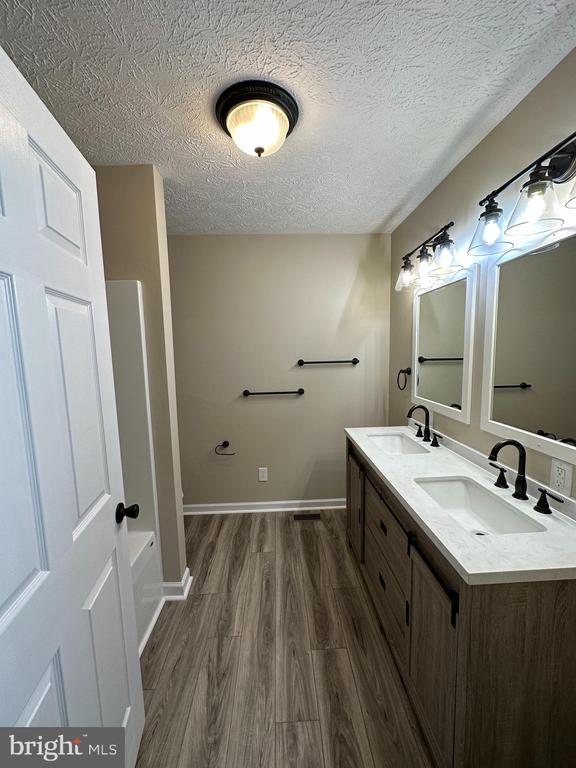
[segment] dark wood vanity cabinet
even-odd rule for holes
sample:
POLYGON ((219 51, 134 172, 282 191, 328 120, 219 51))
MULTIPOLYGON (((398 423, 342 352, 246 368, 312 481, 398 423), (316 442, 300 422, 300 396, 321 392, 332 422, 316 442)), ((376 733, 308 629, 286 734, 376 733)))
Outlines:
POLYGON ((349 454, 347 462, 347 522, 348 538, 353 551, 359 563, 363 561, 364 523, 363 494, 363 472, 359 464, 355 459, 353 455, 349 454))
POLYGON ((434 757, 439 768, 562 768, 576 765, 576 655, 573 648, 576 636, 576 581, 552 581, 468 586, 387 486, 349 442, 348 451, 348 535, 383 630, 434 757))

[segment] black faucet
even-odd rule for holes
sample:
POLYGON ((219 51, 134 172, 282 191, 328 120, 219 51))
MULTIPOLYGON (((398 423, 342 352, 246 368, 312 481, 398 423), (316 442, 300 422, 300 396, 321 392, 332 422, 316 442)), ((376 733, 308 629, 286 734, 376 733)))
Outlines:
POLYGON ((406 418, 410 418, 415 411, 419 409, 423 410, 425 414, 425 425, 423 438, 423 442, 431 442, 430 430, 429 423, 430 418, 429 411, 427 407, 422 405, 415 405, 410 408, 406 418))
POLYGON ((495 462, 501 449, 506 446, 513 446, 517 448, 519 453, 519 461, 517 474, 515 482, 515 490, 512 496, 517 499, 524 500, 528 499, 527 491, 526 470, 526 449, 521 443, 512 439, 499 442, 492 448, 488 458, 490 462, 495 462))

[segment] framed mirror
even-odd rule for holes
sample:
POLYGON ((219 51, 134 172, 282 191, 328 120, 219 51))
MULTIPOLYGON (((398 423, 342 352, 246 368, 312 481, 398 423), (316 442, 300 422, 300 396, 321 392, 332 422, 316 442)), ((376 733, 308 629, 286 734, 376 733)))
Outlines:
POLYGON ((483 380, 482 407, 482 428, 499 436, 518 439, 527 446, 572 463, 576 462, 576 410, 573 403, 576 390, 576 355, 574 351, 576 336, 576 308, 574 298, 576 279, 576 237, 570 237, 544 249, 539 249, 503 260, 492 268, 488 277, 486 328, 486 350, 483 380))
POLYGON ((450 280, 420 291, 414 297, 412 398, 415 403, 426 405, 429 409, 465 423, 470 422, 472 351, 476 305, 476 288, 478 267, 475 265, 469 269, 460 271, 450 280))

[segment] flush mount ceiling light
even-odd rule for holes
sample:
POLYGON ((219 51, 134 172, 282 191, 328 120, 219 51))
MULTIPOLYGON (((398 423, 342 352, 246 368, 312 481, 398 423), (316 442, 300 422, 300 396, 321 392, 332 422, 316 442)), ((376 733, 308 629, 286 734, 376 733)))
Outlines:
POLYGON ((217 119, 224 131, 230 135, 236 145, 244 152, 252 156, 263 157, 273 154, 281 148, 286 138, 293 130, 298 120, 299 110, 295 100, 283 87, 264 81, 250 80, 234 84, 225 90, 218 98, 215 109, 217 119))
MULTIPOLYGON (((514 246, 510 236, 526 237, 545 234, 561 227, 564 222, 554 186, 568 181, 576 176, 576 132, 574 132, 531 163, 481 200, 479 205, 486 208, 481 215, 473 238, 467 253, 481 257, 504 254, 514 246), (521 189, 521 193, 507 227, 503 230, 503 210, 498 206, 497 197, 508 187, 527 173, 529 177, 521 189), (548 166, 542 165, 548 160, 548 166)), ((567 202, 567 207, 576 206, 576 184, 567 202)))

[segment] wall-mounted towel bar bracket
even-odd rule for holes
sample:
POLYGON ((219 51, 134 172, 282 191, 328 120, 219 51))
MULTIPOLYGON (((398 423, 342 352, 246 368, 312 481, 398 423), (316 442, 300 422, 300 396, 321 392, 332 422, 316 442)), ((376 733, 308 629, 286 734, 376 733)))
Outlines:
POLYGON ((296 395, 300 396, 304 394, 305 391, 304 388, 300 388, 296 390, 276 391, 262 391, 254 392, 247 389, 243 390, 243 397, 258 396, 281 395, 296 395))
POLYGON ((339 360, 320 360, 306 361, 302 359, 297 360, 297 364, 301 367, 307 365, 322 365, 345 364, 358 365, 360 361, 357 357, 351 359, 339 360))

